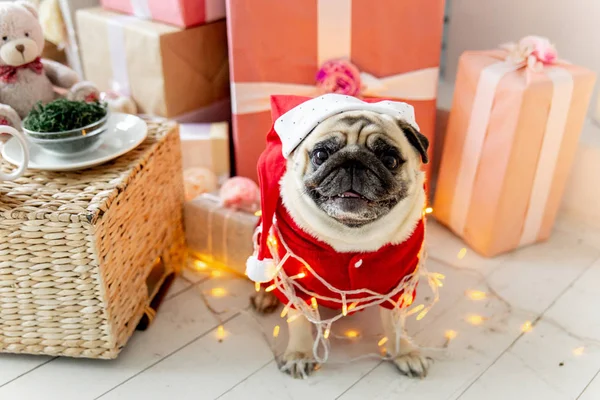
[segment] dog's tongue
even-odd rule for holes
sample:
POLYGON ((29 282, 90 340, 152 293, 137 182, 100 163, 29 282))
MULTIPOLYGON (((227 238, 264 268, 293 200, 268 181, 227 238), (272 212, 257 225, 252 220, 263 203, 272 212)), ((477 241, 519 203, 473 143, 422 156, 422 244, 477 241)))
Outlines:
POLYGON ((343 193, 343 197, 349 197, 358 198, 361 196, 356 193, 352 192, 348 191, 350 192, 347 192, 343 193))

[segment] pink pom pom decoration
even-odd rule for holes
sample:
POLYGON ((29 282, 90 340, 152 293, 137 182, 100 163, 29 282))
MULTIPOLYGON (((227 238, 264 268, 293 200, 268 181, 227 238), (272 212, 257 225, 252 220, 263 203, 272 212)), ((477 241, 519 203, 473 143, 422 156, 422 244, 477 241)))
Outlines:
POLYGON ((356 96, 360 93, 362 84, 359 69, 349 61, 342 59, 338 59, 325 62, 317 73, 316 78, 316 85, 325 93, 335 93, 356 96))
POLYGON ((206 168, 191 168, 184 171, 184 182, 185 200, 188 201, 192 200, 204 193, 214 192, 217 188, 217 177, 212 171, 206 168))
POLYGON ((220 190, 219 194, 224 206, 229 208, 242 209, 250 212, 254 212, 258 210, 260 206, 260 193, 259 188, 255 182, 250 179, 242 177, 233 177, 224 182, 220 190))

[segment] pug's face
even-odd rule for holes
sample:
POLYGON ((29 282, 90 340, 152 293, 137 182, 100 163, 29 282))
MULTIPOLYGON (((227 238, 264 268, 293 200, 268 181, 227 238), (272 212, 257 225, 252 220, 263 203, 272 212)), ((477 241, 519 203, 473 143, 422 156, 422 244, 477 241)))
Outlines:
POLYGON ((293 165, 298 177, 299 190, 305 193, 312 202, 329 217, 348 227, 361 227, 385 216, 402 200, 415 190, 416 179, 422 162, 427 163, 428 140, 405 121, 368 111, 350 111, 329 118, 318 125, 296 150, 293 165))

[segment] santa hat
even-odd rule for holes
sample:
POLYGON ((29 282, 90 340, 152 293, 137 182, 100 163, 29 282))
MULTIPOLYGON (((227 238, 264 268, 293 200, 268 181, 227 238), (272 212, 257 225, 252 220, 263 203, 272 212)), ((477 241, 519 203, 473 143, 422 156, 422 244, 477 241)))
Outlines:
POLYGON ((276 268, 268 246, 269 235, 276 209, 280 200, 280 182, 285 173, 286 167, 286 160, 290 155, 313 130, 319 123, 332 116, 343 112, 360 110, 371 111, 403 120, 419 130, 415 120, 413 107, 405 103, 390 101, 367 102, 351 96, 336 94, 328 94, 315 98, 309 98, 298 96, 275 96, 271 97, 272 117, 275 122, 267 136, 267 145, 258 162, 258 172, 261 195, 261 232, 259 237, 255 254, 248 258, 246 265, 246 275, 255 282, 269 282, 275 277, 276 268))

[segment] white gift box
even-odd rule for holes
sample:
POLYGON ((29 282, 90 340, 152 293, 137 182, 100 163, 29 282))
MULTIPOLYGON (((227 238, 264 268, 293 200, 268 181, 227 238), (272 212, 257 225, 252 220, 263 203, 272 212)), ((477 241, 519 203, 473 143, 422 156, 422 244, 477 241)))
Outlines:
POLYGON ((230 176, 229 140, 229 125, 226 121, 217 123, 184 123, 180 124, 180 134, 182 153, 183 170, 196 167, 202 167, 207 168, 214 172, 221 183, 230 176))

